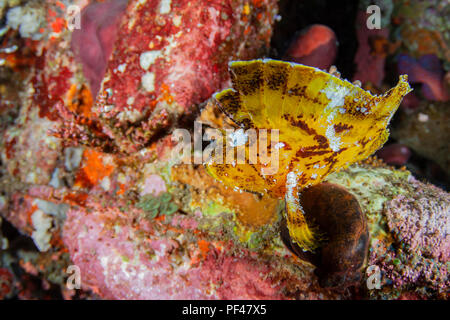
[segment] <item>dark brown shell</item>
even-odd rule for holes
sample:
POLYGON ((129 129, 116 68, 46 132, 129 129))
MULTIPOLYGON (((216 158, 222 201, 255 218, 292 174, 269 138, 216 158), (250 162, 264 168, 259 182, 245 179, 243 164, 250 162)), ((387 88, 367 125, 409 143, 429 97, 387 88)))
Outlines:
POLYGON ((368 252, 369 234, 366 219, 356 198, 344 188, 330 183, 322 183, 304 190, 301 196, 301 203, 305 212, 307 221, 318 227, 320 232, 324 234, 325 240, 316 253, 305 252, 289 239, 289 233, 284 222, 282 223, 281 236, 284 242, 290 250, 300 258, 310 262, 317 267, 316 272, 319 278, 319 282, 322 287, 335 287, 344 288, 356 284, 361 280, 362 272, 368 252))

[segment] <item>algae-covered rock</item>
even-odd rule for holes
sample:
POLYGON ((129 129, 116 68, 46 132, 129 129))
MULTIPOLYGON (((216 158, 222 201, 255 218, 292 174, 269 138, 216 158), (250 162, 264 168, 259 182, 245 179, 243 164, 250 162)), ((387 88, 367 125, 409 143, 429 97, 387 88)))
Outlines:
MULTIPOLYGON (((133 213, 126 219, 112 207, 102 209, 93 204, 89 205, 93 213, 87 214, 82 211, 69 212, 70 223, 65 224, 65 239, 74 260, 89 277, 88 286, 99 288, 100 294, 109 297, 148 298, 155 297, 152 285, 166 298, 329 298, 355 297, 349 291, 335 292, 320 288, 312 265, 293 256, 280 241, 278 223, 283 204, 267 209, 274 216, 262 224, 257 215, 244 221, 241 216, 246 214, 246 209, 237 205, 241 197, 253 198, 253 194, 232 191, 226 192, 210 177, 202 174, 203 168, 186 166, 182 170, 173 167, 167 169, 173 173, 167 183, 172 186, 170 192, 185 188, 185 212, 159 218, 152 224, 146 226, 133 223, 133 213), (186 290, 178 291, 180 278, 186 278, 190 285, 186 290), (91 225, 89 235, 82 231, 82 225, 91 225), (117 254, 129 257, 123 262, 117 261, 117 254), (217 269, 225 270, 217 283, 217 269), (100 257, 92 256, 92 247, 95 252, 104 252, 100 257), (153 282, 164 273, 164 282, 153 282), (129 275, 140 270, 139 278, 129 275), (253 284, 249 287, 241 285, 251 280, 253 284), (245 268, 246 272, 233 273, 237 269, 245 268), (267 292, 266 286, 274 288, 267 292), (144 258, 148 253, 152 259, 144 258), (101 263, 108 260, 115 263, 101 263), (113 279, 120 279, 120 285, 113 279), (200 295, 194 292, 208 292, 200 295), (105 218, 108 223, 100 223, 105 218), (135 288, 131 292, 125 288, 135 288)), ((367 266, 377 266, 380 271, 380 289, 369 289, 366 277, 360 284, 360 297, 371 298, 395 298, 411 293, 424 297, 433 298, 444 295, 448 288, 447 271, 449 239, 448 226, 449 195, 436 187, 416 181, 409 172, 383 167, 373 167, 366 164, 354 166, 330 176, 328 181, 343 186, 355 195, 368 219, 371 239, 367 266), (417 221, 427 220, 416 233, 417 221)), ((254 199, 258 204, 268 199, 254 199)))
POLYGON ((450 106, 448 102, 423 102, 421 107, 409 114, 402 114, 397 126, 393 130, 392 134, 395 139, 411 148, 423 157, 434 160, 437 163, 450 175, 450 153, 448 140, 450 140, 450 106))
POLYGON ((419 296, 434 297, 445 295, 449 285, 448 278, 448 267, 449 259, 448 254, 450 246, 449 227, 450 199, 449 194, 432 185, 418 181, 407 171, 402 171, 384 168, 354 167, 333 175, 328 179, 349 189, 358 199, 367 216, 370 229, 371 241, 368 266, 375 265, 379 267, 381 272, 381 289, 368 291, 371 298, 396 298, 406 291, 410 290, 419 296))

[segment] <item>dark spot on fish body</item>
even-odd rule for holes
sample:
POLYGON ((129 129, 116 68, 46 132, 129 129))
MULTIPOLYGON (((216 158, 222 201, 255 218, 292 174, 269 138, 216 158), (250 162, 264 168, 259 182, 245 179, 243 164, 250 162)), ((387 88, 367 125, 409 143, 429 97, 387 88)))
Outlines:
POLYGON ((338 124, 334 124, 334 127, 335 133, 340 133, 344 131, 345 130, 349 130, 353 128, 353 127, 354 126, 350 125, 340 123, 338 124))
POLYGON ((288 71, 286 67, 284 66, 272 66, 268 65, 266 68, 267 72, 266 77, 266 84, 270 90, 277 90, 282 89, 280 90, 284 93, 286 91, 286 87, 288 76, 288 71))

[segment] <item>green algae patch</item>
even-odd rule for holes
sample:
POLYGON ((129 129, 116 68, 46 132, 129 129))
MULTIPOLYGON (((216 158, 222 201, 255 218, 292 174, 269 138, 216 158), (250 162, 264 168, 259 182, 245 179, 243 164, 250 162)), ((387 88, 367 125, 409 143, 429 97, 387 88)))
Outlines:
POLYGON ((178 206, 172 202, 172 195, 169 193, 163 193, 158 196, 153 196, 155 195, 148 194, 142 197, 141 198, 136 206, 141 209, 145 211, 145 217, 149 219, 153 219, 160 215, 171 215, 178 210, 178 206))

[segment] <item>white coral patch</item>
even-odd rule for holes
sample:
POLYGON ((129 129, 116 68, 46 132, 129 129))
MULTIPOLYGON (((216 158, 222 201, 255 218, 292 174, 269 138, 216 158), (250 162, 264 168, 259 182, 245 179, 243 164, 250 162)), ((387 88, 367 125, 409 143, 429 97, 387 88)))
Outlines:
POLYGON ((101 180, 100 185, 105 191, 109 191, 111 183, 110 178, 107 176, 105 177, 101 180))
POLYGON ((159 6, 159 13, 162 14, 166 14, 170 12, 171 10, 171 0, 161 0, 159 6))
POLYGON ((72 171, 77 169, 79 166, 81 162, 82 156, 84 149, 82 148, 73 147, 69 147, 64 150, 64 163, 65 167, 68 171, 72 171))
POLYGON ((17 30, 18 28, 20 35, 24 38, 31 38, 34 40, 39 40, 42 38, 42 34, 38 30, 44 25, 45 21, 44 19, 45 15, 42 10, 38 8, 34 8, 30 6, 25 6, 23 7, 15 7, 9 10, 7 14, 7 25, 13 29, 17 30))
MULTIPOLYGON (((117 115, 117 119, 119 119, 121 121, 126 121, 135 122, 139 120, 142 116, 142 113, 135 109, 134 110, 131 106, 127 106, 123 111, 118 114, 117 115)), ((130 103, 131 102, 134 102, 134 98, 132 101, 130 99, 130 103)), ((127 103, 129 102, 128 99, 127 98, 127 103)))
POLYGON ((161 57, 161 51, 159 50, 153 50, 151 51, 143 52, 140 56, 140 65, 142 69, 147 70, 148 70, 151 65, 155 62, 157 58, 161 57))
POLYGON ((178 15, 174 17, 172 21, 173 21, 173 25, 177 27, 179 27, 180 26, 182 21, 182 17, 178 15))
POLYGON ((155 79, 155 74, 152 72, 147 72, 142 76, 141 81, 142 85, 144 89, 148 92, 153 92, 155 89, 154 85, 155 79))
POLYGON ((121 64, 117 67, 117 69, 118 71, 122 73, 124 72, 127 66, 127 64, 125 63, 121 64))
POLYGON ((34 230, 32 236, 34 242, 40 251, 47 251, 50 247, 50 243, 51 235, 49 232, 52 226, 52 217, 45 214, 42 210, 38 209, 34 211, 31 217, 32 223, 34 230))
POLYGON ((128 105, 132 105, 134 103, 135 99, 133 96, 131 96, 127 98, 127 103, 128 105))

